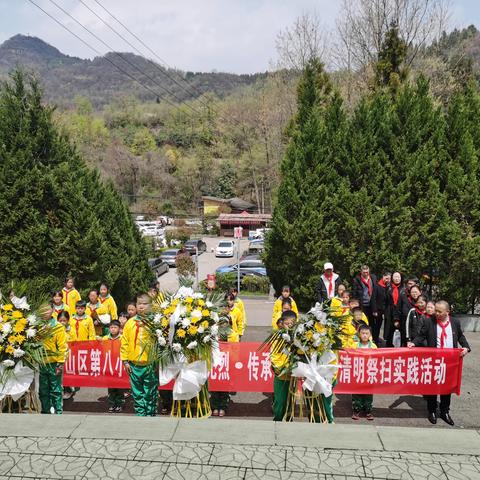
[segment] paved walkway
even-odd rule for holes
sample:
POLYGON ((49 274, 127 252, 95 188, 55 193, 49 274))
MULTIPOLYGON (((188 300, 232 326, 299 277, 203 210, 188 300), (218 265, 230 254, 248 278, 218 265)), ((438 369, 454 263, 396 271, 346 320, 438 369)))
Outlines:
POLYGON ((480 479, 480 432, 476 430, 381 427, 366 425, 314 425, 303 423, 278 423, 263 421, 223 419, 197 420, 180 420, 165 418, 146 418, 87 415, 44 416, 40 415, 6 415, 0 415, 0 479, 34 478, 61 479, 138 479, 206 479, 261 479, 300 480, 323 479, 403 479, 415 480, 424 479, 480 479))

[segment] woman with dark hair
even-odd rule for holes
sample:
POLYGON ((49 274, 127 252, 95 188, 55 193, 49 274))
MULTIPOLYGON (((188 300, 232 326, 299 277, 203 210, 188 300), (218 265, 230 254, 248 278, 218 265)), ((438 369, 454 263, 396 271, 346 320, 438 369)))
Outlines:
POLYGON ((97 289, 91 289, 88 294, 88 302, 86 308, 86 314, 92 318, 95 327, 95 331, 97 338, 102 337, 108 333, 108 327, 109 321, 105 323, 102 322, 100 316, 104 315, 108 313, 106 306, 101 304, 99 297, 99 293, 97 289))
POLYGON ((385 314, 386 320, 384 334, 387 347, 399 346, 405 343, 405 326, 404 305, 406 300, 405 293, 402 284, 402 275, 398 272, 393 272, 391 282, 387 290, 386 297, 386 310, 385 314))
POLYGON ((426 317, 426 313, 425 311, 427 303, 427 299, 423 295, 419 295, 416 300, 415 306, 409 310, 407 315, 405 324, 406 334, 406 342, 412 342, 420 333, 422 327, 424 323, 426 317))
POLYGON ((70 310, 68 306, 63 301, 63 294, 61 290, 57 290, 52 293, 52 305, 51 303, 53 310, 52 317, 56 319, 61 312, 66 312, 70 315, 70 310))

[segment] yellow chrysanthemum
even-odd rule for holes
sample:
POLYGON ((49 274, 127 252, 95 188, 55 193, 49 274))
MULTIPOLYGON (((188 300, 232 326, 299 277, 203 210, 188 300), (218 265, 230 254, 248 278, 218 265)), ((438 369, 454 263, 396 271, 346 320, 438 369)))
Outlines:
POLYGON ((8 305, 4 305, 3 308, 4 311, 12 311, 13 309, 13 305, 11 304, 6 304, 8 305))
POLYGON ((25 321, 20 320, 14 325, 13 330, 16 333, 20 333, 24 331, 27 324, 27 322, 25 321))
POLYGON ((17 319, 21 319, 23 316, 22 312, 21 312, 17 310, 16 310, 14 311, 13 311, 11 315, 12 315, 13 318, 17 319))
POLYGON ((16 340, 16 335, 11 335, 8 337, 8 341, 10 344, 14 344, 16 340))
POLYGON ((186 307, 186 311, 187 313, 191 313, 192 312, 192 308, 190 305, 186 307))
POLYGON ((298 348, 297 350, 297 354, 302 355, 304 354, 304 351, 302 349, 298 348))
POLYGON ((5 349, 5 352, 8 354, 13 354, 14 352, 14 347, 12 345, 8 345, 5 349))
POLYGON ((193 325, 190 325, 189 329, 188 327, 188 332, 190 335, 194 335, 197 334, 198 329, 197 326, 193 325))
POLYGON ((190 319, 191 323, 195 325, 196 324, 200 321, 200 318, 198 317, 191 317, 190 319))
POLYGON ((183 329, 178 329, 177 332, 177 337, 182 338, 184 338, 186 334, 186 331, 183 329))
POLYGON ((202 316, 205 317, 209 317, 210 315, 210 311, 208 309, 204 309, 203 311, 202 309, 202 316))
POLYGON ((201 307, 205 305, 205 301, 203 299, 199 299, 198 302, 198 306, 200 306, 201 307))
POLYGON ((187 297, 185 300, 185 302, 189 304, 193 303, 193 298, 191 297, 187 297))
POLYGON ((315 330, 319 333, 321 333, 325 331, 325 326, 324 326, 317 322, 315 322, 315 330))
POLYGON ((203 321, 201 325, 204 329, 207 329, 209 326, 209 322, 207 321, 203 321))
POLYGON ((311 340, 313 336, 313 332, 310 330, 309 330, 305 333, 305 337, 307 340, 311 340))
POLYGON ((168 327, 169 323, 169 320, 167 318, 163 318, 161 321, 161 326, 164 328, 168 327))
POLYGON ((16 342, 21 345, 22 344, 24 343, 26 337, 22 335, 17 334, 15 338, 16 338, 16 342))

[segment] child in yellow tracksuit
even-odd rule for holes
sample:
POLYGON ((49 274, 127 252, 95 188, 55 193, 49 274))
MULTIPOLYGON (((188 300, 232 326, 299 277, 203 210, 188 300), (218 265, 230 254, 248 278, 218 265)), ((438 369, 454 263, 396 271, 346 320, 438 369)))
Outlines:
MULTIPOLYGON (((243 327, 243 321, 241 312, 235 302, 235 295, 231 293, 227 295, 227 306, 226 313, 229 319, 231 331, 226 340, 230 343, 237 343, 240 339, 240 331, 239 324, 243 327)), ((218 391, 210 393, 210 398, 212 410, 212 415, 215 416, 224 417, 230 400, 230 392, 223 392, 218 391)))
POLYGON ((103 336, 108 334, 108 326, 100 320, 100 316, 108 313, 107 305, 100 302, 98 290, 94 289, 91 289, 88 294, 88 301, 86 309, 86 314, 92 318, 94 325, 97 339, 101 339, 103 336))
MULTIPOLYGON (((119 413, 122 411, 125 401, 124 389, 116 388, 108 388, 108 401, 109 405, 108 412, 111 413, 119 413)), ((120 330, 120 322, 117 320, 112 320, 109 326, 109 333, 103 337, 103 340, 109 340, 120 341, 121 337, 120 330)))
POLYGON ((76 313, 70 317, 70 341, 82 341, 95 340, 96 338, 95 330, 92 318, 88 315, 86 315, 86 302, 81 300, 76 303, 76 313))
POLYGON ((62 397, 63 393, 62 381, 63 375, 63 368, 68 350, 67 337, 65 329, 56 319, 52 317, 53 312, 53 308, 49 307, 45 312, 45 318, 50 317, 51 336, 45 340, 43 345, 46 352, 45 364, 40 367, 39 380, 39 395, 41 403, 41 414, 48 414, 53 413, 58 414, 63 414, 63 401, 62 397))
POLYGON ((137 309, 137 315, 129 319, 125 325, 121 338, 121 345, 120 356, 126 371, 129 375, 136 416, 156 416, 159 380, 154 363, 153 341, 146 330, 142 318, 150 312, 151 302, 151 298, 147 294, 138 296, 136 305, 137 309))
POLYGON ((274 302, 274 306, 272 316, 272 326, 276 325, 277 320, 279 319, 282 313, 282 301, 287 298, 291 298, 291 309, 298 317, 298 309, 295 300, 291 296, 291 291, 290 286, 286 285, 282 287, 282 292, 280 297, 274 302))
POLYGON ((69 313, 70 316, 71 312, 68 306, 68 305, 63 302, 63 294, 61 290, 58 290, 53 293, 52 298, 52 304, 53 310, 52 317, 56 319, 58 318, 58 314, 63 311, 65 311, 69 313))
POLYGON ((66 277, 64 288, 62 290, 63 299, 63 303, 67 305, 69 310, 70 315, 72 316, 76 310, 76 303, 81 300, 80 293, 76 289, 74 285, 74 277, 66 277))
POLYGON ((289 297, 282 299, 282 308, 277 314, 275 318, 275 315, 272 319, 272 329, 275 330, 279 329, 279 321, 284 311, 292 311, 292 299, 289 297))
MULTIPOLYGON (((372 421, 374 418, 372 413, 373 401, 373 394, 352 394, 352 411, 353 409, 352 418, 354 420, 359 420, 361 411, 365 412, 367 420, 372 421)), ((362 323, 359 327, 358 332, 359 340, 356 345, 356 348, 369 348, 376 349, 377 347, 371 338, 371 327, 362 323)))
MULTIPOLYGON (((274 374, 274 400, 273 405, 274 421, 283 421, 286 413, 290 382, 290 376, 281 373, 282 369, 287 368, 289 358, 288 354, 280 351, 270 355, 271 363, 274 374)), ((291 310, 286 310, 281 316, 277 322, 277 329, 291 329, 295 324, 297 320, 297 314, 291 310)))
POLYGON ((241 322, 242 328, 242 332, 240 335, 240 340, 245 328, 247 324, 247 318, 246 314, 245 305, 242 299, 239 298, 238 293, 239 293, 237 288, 233 287, 230 292, 230 293, 234 295, 235 299, 235 304, 238 308, 241 314, 242 318, 241 322))
POLYGON ((114 298, 110 295, 109 290, 109 286, 105 283, 101 283, 99 290, 99 300, 101 304, 105 306, 106 309, 112 320, 118 320, 117 306, 114 298))

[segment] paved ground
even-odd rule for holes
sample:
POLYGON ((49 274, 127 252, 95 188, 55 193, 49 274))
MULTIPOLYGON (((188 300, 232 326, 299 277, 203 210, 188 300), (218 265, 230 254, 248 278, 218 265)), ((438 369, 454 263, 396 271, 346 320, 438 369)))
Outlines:
POLYGON ((345 480, 349 479, 468 480, 480 479, 480 432, 475 430, 441 430, 441 435, 433 435, 430 429, 341 425, 322 426, 303 423, 276 423, 272 422, 223 419, 207 420, 182 420, 159 418, 116 417, 79 415, 62 417, 33 415, 0 415, 0 479, 37 478, 82 480, 100 478, 105 480, 154 479, 175 480, 216 479, 345 480))

